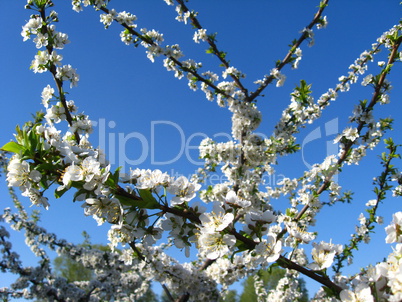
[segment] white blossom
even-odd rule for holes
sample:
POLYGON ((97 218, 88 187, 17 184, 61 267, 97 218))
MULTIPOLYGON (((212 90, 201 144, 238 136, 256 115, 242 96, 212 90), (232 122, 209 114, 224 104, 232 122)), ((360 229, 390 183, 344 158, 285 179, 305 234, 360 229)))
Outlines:
POLYGON ((386 243, 392 243, 396 242, 401 243, 402 241, 402 212, 398 212, 394 214, 393 215, 393 219, 389 226, 388 225, 385 229, 387 234, 386 240, 385 238, 386 243))
POLYGON ((214 202, 213 206, 213 210, 209 213, 205 213, 201 214, 199 218, 202 224, 203 229, 203 233, 211 233, 218 232, 224 230, 233 220, 235 216, 231 213, 226 213, 224 209, 221 207, 220 202, 214 202))
POLYGON ((233 247, 236 241, 235 236, 227 234, 223 235, 219 233, 215 232, 210 233, 208 232, 204 232, 198 237, 198 242, 200 246, 200 253, 204 254, 206 258, 213 260, 219 258, 228 253, 231 247, 233 247))

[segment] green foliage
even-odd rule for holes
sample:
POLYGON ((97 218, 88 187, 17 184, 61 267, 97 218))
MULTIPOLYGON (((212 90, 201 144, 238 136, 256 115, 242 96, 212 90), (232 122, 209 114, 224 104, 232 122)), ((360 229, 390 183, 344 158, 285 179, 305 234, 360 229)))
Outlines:
POLYGON ((57 271, 58 275, 65 278, 70 282, 77 281, 88 281, 92 279, 93 274, 91 270, 85 268, 82 264, 64 256, 60 256, 55 258, 53 262, 55 271, 57 271))

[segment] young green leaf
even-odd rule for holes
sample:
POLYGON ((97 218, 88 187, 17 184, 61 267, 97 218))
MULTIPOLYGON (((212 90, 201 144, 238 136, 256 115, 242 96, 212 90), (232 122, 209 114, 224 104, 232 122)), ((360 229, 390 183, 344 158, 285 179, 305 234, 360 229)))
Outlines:
POLYGON ((11 141, 2 146, 0 149, 0 150, 14 153, 18 153, 23 150, 24 150, 24 147, 21 145, 13 141, 11 141))

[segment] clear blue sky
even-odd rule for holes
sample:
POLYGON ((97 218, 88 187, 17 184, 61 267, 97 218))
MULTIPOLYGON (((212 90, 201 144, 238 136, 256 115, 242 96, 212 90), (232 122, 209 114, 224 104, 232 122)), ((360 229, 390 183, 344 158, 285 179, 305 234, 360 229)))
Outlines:
MULTIPOLYGON (((105 127, 96 127, 92 139, 94 146, 105 141, 109 158, 117 167, 123 155, 141 168, 157 168, 167 172, 187 175, 195 171, 198 152, 193 148, 186 154, 186 145, 196 146, 204 133, 210 137, 220 135, 222 142, 226 140, 222 133, 230 133, 230 115, 227 110, 207 101, 201 92, 190 91, 185 80, 178 80, 164 69, 161 58, 152 64, 146 57, 143 48, 129 47, 120 42, 119 33, 121 29, 116 23, 105 31, 99 20, 99 14, 89 7, 79 14, 72 11, 70 1, 55 0, 55 9, 59 14, 58 30, 67 33, 71 42, 61 53, 64 58, 63 63, 72 65, 80 75, 79 85, 70 91, 69 98, 75 101, 80 110, 105 127)), ((269 135, 289 100, 289 94, 301 78, 312 84, 313 95, 317 98, 329 88, 336 85, 338 76, 347 75, 348 67, 364 49, 368 49, 380 34, 399 21, 401 14, 401 7, 398 0, 332 0, 326 11, 329 23, 326 29, 315 32, 315 45, 311 48, 303 45, 303 58, 298 70, 283 69, 288 79, 282 88, 269 87, 265 92, 265 98, 259 98, 258 105, 263 114, 263 122, 258 131, 269 135)), ((210 32, 217 32, 218 48, 227 52, 230 63, 248 75, 245 81, 251 91, 255 89, 253 82, 269 72, 275 61, 284 57, 290 43, 311 20, 319 1, 303 1, 299 0, 273 1, 208 0, 204 1, 190 1, 188 6, 199 12, 199 21, 210 32)), ((25 1, 2 1, 0 7, 3 14, 0 20, 0 64, 1 68, 0 100, 3 105, 3 114, 0 120, 0 146, 9 141, 16 125, 29 120, 32 113, 42 109, 39 97, 44 86, 53 83, 48 74, 33 74, 28 68, 37 50, 32 42, 22 42, 21 28, 29 18, 30 12, 23 9, 25 1)), ((344 189, 356 190, 354 205, 343 205, 325 210, 319 215, 316 229, 323 231, 317 239, 328 241, 332 238, 334 243, 346 243, 367 200, 374 198, 370 179, 382 171, 373 153, 358 166, 344 168, 346 173, 350 172, 354 176, 340 175, 339 180, 344 189)), ((204 53, 206 45, 192 43, 193 29, 174 20, 176 13, 161 0, 144 1, 112 0, 109 8, 129 11, 137 15, 139 27, 154 28, 164 34, 166 44, 180 44, 187 58, 203 62, 206 68, 219 72, 216 59, 204 53)), ((336 136, 325 132, 325 124, 333 122, 337 129, 341 130, 358 99, 370 98, 372 91, 357 84, 350 93, 344 94, 324 114, 320 122, 306 128, 300 135, 300 143, 319 126, 322 136, 306 145, 303 159, 301 153, 281 159, 276 178, 284 174, 289 177, 298 177, 306 165, 321 161, 326 155, 325 145, 336 136)), ((99 228, 91 217, 84 217, 80 204, 73 204, 67 197, 59 200, 50 200, 51 208, 42 215, 42 225, 59 236, 77 243, 82 240, 81 233, 85 229, 96 243, 106 243, 107 226, 99 228)), ((391 251, 390 247, 384 245, 384 227, 379 227, 370 246, 362 246, 355 260, 354 273, 359 264, 366 265, 374 259, 379 261, 391 251)), ((381 109, 384 117, 390 115, 399 120, 395 125, 397 132, 401 130, 401 112, 400 107, 402 74, 400 67, 392 75, 394 89, 391 94, 391 104, 381 109)), ((389 199, 380 211, 387 225, 391 219, 391 213, 401 209, 399 200, 389 199)), ((0 187, 1 204, 9 206, 5 184, 0 187)), ((28 257, 18 236, 12 233, 18 250, 28 257)), ((378 71, 375 65, 371 65, 369 71, 378 71)))

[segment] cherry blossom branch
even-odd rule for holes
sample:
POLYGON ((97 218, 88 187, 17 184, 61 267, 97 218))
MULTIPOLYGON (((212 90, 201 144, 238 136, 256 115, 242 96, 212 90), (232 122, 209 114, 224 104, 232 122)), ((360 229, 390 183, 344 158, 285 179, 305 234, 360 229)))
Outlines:
POLYGON ((379 185, 373 190, 376 195, 376 199, 372 200, 367 203, 367 206, 371 206, 371 208, 366 210, 369 214, 369 219, 364 218, 356 234, 353 234, 348 245, 345 246, 342 253, 335 256, 336 262, 333 266, 334 273, 340 273, 343 266, 343 262, 350 257, 353 257, 352 252, 353 249, 358 249, 358 244, 365 240, 365 236, 370 232, 374 232, 374 223, 381 223, 376 216, 377 210, 380 204, 380 202, 384 200, 387 192, 393 187, 387 184, 393 174, 397 173, 393 165, 391 165, 391 161, 397 158, 401 158, 400 154, 396 153, 398 146, 393 143, 392 139, 386 140, 388 152, 388 155, 384 153, 381 157, 384 170, 379 177, 375 178, 375 182, 379 185), (362 227, 362 231, 358 231, 361 229, 362 227))
MULTIPOLYGON (((55 64, 51 63, 50 61, 49 71, 52 75, 57 87, 59 94, 60 101, 65 111, 66 119, 70 127, 73 125, 73 119, 70 112, 69 108, 68 108, 65 96, 65 93, 63 89, 63 81, 56 76, 57 73, 55 64)), ((40 7, 38 11, 39 11, 41 17, 44 22, 47 18, 45 10, 45 7, 40 7)), ((50 42, 46 47, 48 54, 50 55, 52 54, 54 50, 53 46, 50 42)), ((41 30, 42 30, 44 35, 51 35, 47 28, 47 24, 46 22, 46 26, 42 26, 41 30)), ((77 130, 74 133, 75 139, 78 145, 80 142, 80 137, 77 130)))
MULTIPOLYGON (((282 61, 278 62, 276 69, 280 72, 284 66, 290 63, 292 56, 297 48, 307 39, 309 38, 309 33, 307 32, 312 30, 313 26, 320 22, 321 16, 324 10, 328 4, 330 0, 324 0, 320 2, 320 6, 313 19, 305 29, 302 34, 296 42, 292 44, 291 48, 282 61)), ((263 80, 262 84, 258 87, 256 91, 251 93, 250 97, 247 100, 249 103, 259 96, 262 92, 275 78, 275 76, 271 74, 263 80)))
MULTIPOLYGON (((219 59, 223 66, 227 69, 230 67, 229 63, 226 59, 226 53, 222 51, 219 50, 215 42, 211 37, 207 35, 206 41, 210 46, 213 54, 219 59)), ((200 29, 204 29, 203 28, 199 21, 194 14, 190 12, 190 11, 186 5, 183 0, 176 0, 183 12, 186 13, 188 12, 190 15, 191 24, 196 28, 200 30, 200 29)), ((234 74, 230 73, 229 75, 244 94, 247 99, 248 97, 248 91, 243 85, 241 82, 239 77, 234 74)))
MULTIPOLYGON (((387 66, 382 72, 376 84, 374 92, 370 102, 365 111, 367 112, 371 111, 374 106, 377 102, 379 98, 381 89, 383 88, 386 77, 389 73, 394 62, 398 55, 398 50, 402 41, 402 38, 399 38, 395 43, 390 54, 388 61, 387 66)), ((346 144, 336 164, 339 167, 341 167, 343 163, 347 158, 350 150, 354 144, 354 141, 349 140, 346 144)), ((319 195, 326 190, 334 174, 337 173, 337 170, 333 170, 333 171, 329 173, 315 194, 319 195)), ((303 208, 298 214, 295 218, 295 221, 299 221, 304 214, 310 207, 307 203, 303 208)), ((359 121, 357 128, 357 132, 360 134, 361 131, 366 124, 366 121, 359 121)))
MULTIPOLYGON (((163 53, 163 55, 167 57, 184 71, 190 74, 194 77, 199 81, 203 83, 212 88, 215 92, 220 94, 227 98, 231 98, 226 92, 219 88, 215 85, 209 80, 203 77, 196 71, 191 68, 186 67, 183 63, 173 56, 163 53)), ((122 26, 132 35, 138 38, 150 46, 158 46, 153 40, 137 32, 134 28, 123 22, 118 22, 115 18, 114 21, 118 23, 122 26)), ((108 14, 112 13, 107 7, 103 6, 99 9, 108 14)))
POLYGON ((329 278, 325 276, 319 275, 313 271, 309 270, 286 258, 287 257, 280 256, 277 262, 278 264, 284 268, 295 270, 312 279, 320 283, 328 288, 332 290, 339 296, 340 293, 343 289, 339 286, 332 282, 329 278))
MULTIPOLYGON (((278 63, 276 68, 278 72, 287 64, 291 62, 292 55, 305 39, 309 38, 309 33, 315 24, 319 23, 322 14, 325 8, 328 4, 329 0, 325 0, 320 3, 319 11, 315 15, 313 19, 303 32, 299 40, 293 43, 292 47, 288 53, 285 57, 282 62, 278 63)), ((249 96, 245 98, 245 102, 251 102, 260 95, 263 90, 270 84, 275 77, 272 73, 270 76, 266 78, 257 90, 249 96)), ((239 157, 239 167, 245 166, 244 165, 246 161, 244 150, 244 146, 245 140, 247 135, 246 130, 243 130, 240 137, 241 153, 239 157)), ((239 191, 239 187, 238 181, 234 186, 235 193, 239 191)))
MULTIPOLYGON (((317 113, 308 115, 306 118, 298 118, 294 112, 293 105, 294 107, 294 99, 291 103, 283 112, 280 122, 275 126, 276 132, 274 137, 277 139, 279 135, 282 135, 286 132, 288 137, 298 132, 301 126, 305 125, 307 123, 311 123, 321 115, 323 110, 327 108, 331 101, 335 101, 339 91, 345 91, 349 90, 350 84, 357 82, 358 74, 363 74, 367 67, 367 63, 372 60, 374 55, 380 51, 380 47, 386 42, 377 43, 370 51, 364 51, 360 56, 349 68, 351 70, 347 76, 343 76, 339 78, 339 84, 333 89, 331 88, 318 99, 317 104, 303 104, 303 98, 309 98, 307 91, 303 91, 302 87, 297 87, 296 92, 291 95, 296 96, 295 100, 300 101, 304 107, 303 106, 303 111, 317 111, 317 113)), ((278 148, 276 152, 279 154, 283 154, 283 148, 278 148)), ((305 85, 309 88, 311 85, 305 85)))
MULTIPOLYGON (((276 262, 284 268, 295 270, 326 286, 331 289, 334 290, 337 295, 342 291, 342 288, 337 285, 331 281, 328 277, 320 275, 313 271, 307 269, 303 267, 281 255, 280 255, 278 260, 276 262)), ((246 244, 250 250, 254 249, 257 244, 254 240, 247 238, 240 234, 239 234, 234 228, 230 230, 230 234, 234 235, 236 238, 246 244)))

